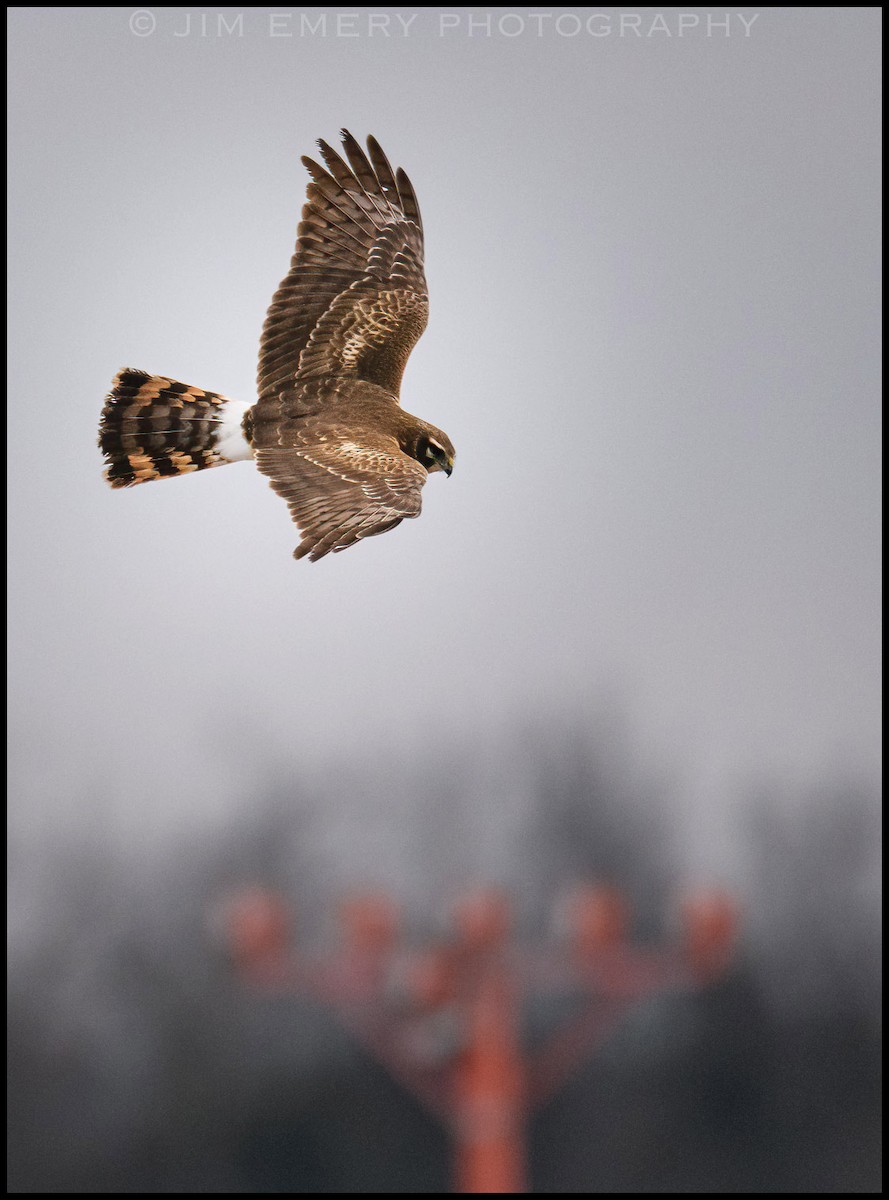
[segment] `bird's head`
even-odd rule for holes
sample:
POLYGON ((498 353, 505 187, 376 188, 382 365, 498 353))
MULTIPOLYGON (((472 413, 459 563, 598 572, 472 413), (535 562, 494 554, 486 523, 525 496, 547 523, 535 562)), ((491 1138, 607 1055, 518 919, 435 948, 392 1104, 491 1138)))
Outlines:
POLYGON ((455 457, 455 450, 449 438, 441 431, 431 426, 425 426, 418 438, 414 456, 426 469, 430 473, 437 471, 444 471, 449 477, 453 469, 455 457))

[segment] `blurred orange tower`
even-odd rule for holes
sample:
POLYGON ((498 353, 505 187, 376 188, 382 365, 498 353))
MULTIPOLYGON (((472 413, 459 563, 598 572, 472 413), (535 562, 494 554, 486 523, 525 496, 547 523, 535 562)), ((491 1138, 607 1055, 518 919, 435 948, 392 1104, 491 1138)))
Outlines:
POLYGON ((573 894, 566 910, 572 938, 568 943, 529 949, 513 941, 508 898, 493 890, 479 890, 462 896, 454 913, 454 937, 433 947, 413 951, 400 945, 398 915, 392 900, 381 894, 352 897, 341 906, 342 942, 334 953, 322 959, 301 957, 293 948, 291 911, 281 897, 266 889, 251 886, 230 899, 223 911, 224 934, 237 969, 256 986, 300 990, 332 1007, 352 1034, 448 1125, 454 1144, 454 1191, 464 1193, 519 1193, 527 1191, 526 1130, 531 1110, 554 1093, 616 1025, 631 1006, 666 989, 693 989, 713 983, 729 969, 739 926, 735 906, 722 892, 693 895, 681 905, 682 935, 676 946, 636 947, 628 941, 629 908, 621 893, 610 887, 586 887, 573 894), (580 1012, 532 1054, 523 1049, 520 1034, 521 1007, 529 994, 579 992, 586 998, 580 1012))

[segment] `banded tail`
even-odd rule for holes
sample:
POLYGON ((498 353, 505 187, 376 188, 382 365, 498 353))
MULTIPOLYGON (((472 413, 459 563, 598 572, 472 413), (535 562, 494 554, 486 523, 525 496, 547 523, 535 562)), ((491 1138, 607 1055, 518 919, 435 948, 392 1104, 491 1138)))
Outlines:
POLYGON ((125 367, 115 377, 100 418, 99 445, 105 458, 105 478, 112 487, 124 487, 161 478, 170 477, 253 457, 251 420, 249 406, 241 402, 160 376, 125 367))

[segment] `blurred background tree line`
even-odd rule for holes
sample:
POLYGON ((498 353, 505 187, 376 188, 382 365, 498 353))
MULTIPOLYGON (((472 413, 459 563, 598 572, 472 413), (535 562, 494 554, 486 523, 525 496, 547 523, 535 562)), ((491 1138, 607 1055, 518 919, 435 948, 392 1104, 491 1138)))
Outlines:
MULTIPOLYGON (((253 989, 239 979, 213 931, 212 908, 233 884, 258 882, 281 890, 298 910, 301 939, 321 947, 333 936, 330 917, 345 886, 386 885, 404 903, 409 936, 418 944, 442 935, 447 904, 464 885, 494 882, 510 889, 523 937, 553 938, 552 914, 563 889, 579 881, 607 882, 621 888, 633 904, 635 937, 668 938, 672 897, 683 882, 668 783, 631 779, 620 754, 594 734, 548 738, 541 733, 504 765, 505 792, 520 777, 527 799, 510 818, 508 853, 485 860, 484 841, 498 841, 476 799, 498 775, 497 762, 475 771, 472 753, 447 755, 453 769, 382 772, 374 796, 359 798, 348 775, 308 786, 281 767, 224 827, 153 847, 124 846, 94 824, 75 843, 10 846, 13 928, 9 993, 9 1191, 245 1192, 449 1191, 451 1166, 446 1132, 341 1031, 331 1013, 301 997, 253 989), (330 828, 338 824, 360 840, 397 795, 402 871, 330 870, 330 828)), ((735 853, 738 899, 743 915, 742 948, 731 974, 713 987, 641 1004, 531 1122, 529 1154, 534 1191, 880 1191, 879 807, 871 793, 851 786, 833 786, 792 803, 768 790, 748 799, 735 853)), ((530 1011, 528 1031, 552 1014, 530 1011)))

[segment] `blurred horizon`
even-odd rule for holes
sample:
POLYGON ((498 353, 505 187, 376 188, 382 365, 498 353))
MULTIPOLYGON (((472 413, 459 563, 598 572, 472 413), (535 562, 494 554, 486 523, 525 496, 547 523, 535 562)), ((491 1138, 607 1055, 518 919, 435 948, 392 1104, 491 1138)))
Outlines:
MULTIPOLYGON (((268 889, 294 913, 295 946, 314 958, 336 947, 341 902, 361 891, 388 894, 403 910, 403 945, 419 950, 447 939, 454 902, 480 884, 504 889, 514 909, 518 945, 560 946, 565 938, 563 901, 580 884, 617 886, 631 908, 631 943, 669 948, 679 944, 679 904, 710 884, 683 868, 662 777, 633 778, 616 743, 577 735, 549 741, 550 755, 525 738, 525 803, 519 811, 480 806, 493 778, 465 757, 462 778, 418 794, 409 771, 390 770, 383 803, 379 779, 363 780, 364 821, 360 821, 350 779, 310 785, 284 773, 270 775, 223 833, 191 828, 176 843, 124 846, 108 827, 85 825, 78 836, 43 841, 39 855, 10 838, 10 1188, 14 1191, 417 1191, 447 1191, 453 1166, 444 1131, 347 1033, 332 1011, 294 989, 258 986, 240 975, 220 938, 220 908, 247 886, 268 889), (48 1139, 55 1149, 49 1159, 36 1149, 48 1139)), ((701 989, 669 989, 631 1007, 595 1052, 578 1059, 566 1084, 528 1123, 532 1190, 571 1191, 596 1183, 611 1190, 879 1191, 881 940, 879 809, 872 794, 849 784, 807 799, 766 792, 751 803, 735 851, 739 942, 728 973, 701 989)), ((565 1018, 568 999, 531 995, 523 1010, 524 1039, 565 1018)))

